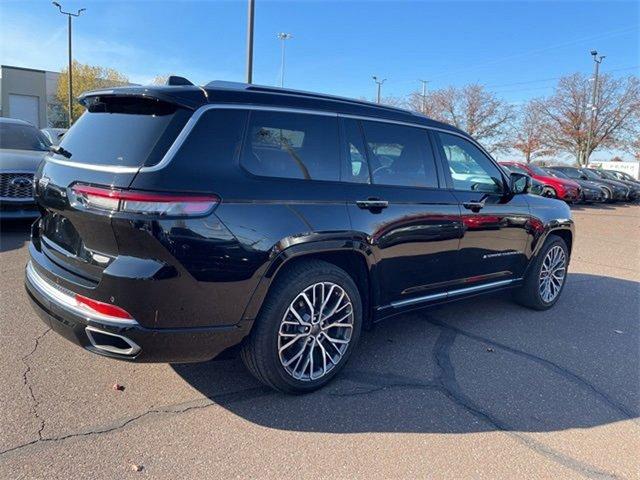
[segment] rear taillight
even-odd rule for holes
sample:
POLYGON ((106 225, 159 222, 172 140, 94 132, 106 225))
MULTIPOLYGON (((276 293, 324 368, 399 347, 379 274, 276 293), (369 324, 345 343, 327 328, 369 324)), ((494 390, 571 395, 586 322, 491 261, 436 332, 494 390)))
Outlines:
POLYGON ((70 201, 73 206, 112 212, 121 212, 160 216, 194 216, 209 213, 219 202, 219 197, 212 195, 202 196, 139 192, 113 189, 84 185, 74 185, 71 189, 70 201))
POLYGON ((94 300, 76 293, 75 298, 77 306, 93 313, 97 313, 105 316, 123 319, 132 319, 132 316, 122 308, 109 304, 94 300))

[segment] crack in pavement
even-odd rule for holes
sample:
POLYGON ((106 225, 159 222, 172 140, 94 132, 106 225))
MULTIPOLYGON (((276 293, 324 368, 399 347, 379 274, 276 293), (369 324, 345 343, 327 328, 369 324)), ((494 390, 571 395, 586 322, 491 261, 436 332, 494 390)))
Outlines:
MULTIPOLYGON (((536 453, 546 458, 589 478, 619 479, 614 473, 607 472, 557 451, 545 444, 512 429, 508 424, 489 412, 484 411, 469 397, 463 391, 457 381, 450 357, 450 349, 458 335, 484 343, 534 362, 559 375, 600 398, 609 406, 626 417, 632 419, 633 413, 599 390, 585 379, 550 361, 481 336, 464 331, 436 319, 427 318, 427 322, 439 328, 440 332, 433 351, 434 360, 440 371, 435 380, 424 382, 400 375, 361 371, 346 371, 341 375, 343 379, 364 385, 374 386, 373 388, 351 392, 326 392, 325 396, 344 397, 372 394, 384 390, 397 388, 404 389, 421 389, 441 392, 454 403, 460 406, 493 429, 505 433, 536 453)), ((201 399, 148 410, 136 416, 119 419, 107 425, 56 437, 42 437, 43 423, 36 440, 16 446, 0 452, 0 458, 5 458, 7 454, 18 452, 33 445, 60 442, 72 438, 104 434, 116 431, 135 424, 147 417, 179 414, 216 405, 226 406, 234 403, 258 398, 277 393, 265 387, 254 387, 201 399)), ((48 330, 37 338, 33 350, 22 359, 27 368, 23 376, 26 386, 30 367, 26 361, 37 350, 39 342, 48 330)), ((34 413, 37 418, 37 401, 30 390, 34 404, 34 413)))
POLYGON ((458 334, 477 341, 505 351, 538 364, 550 371, 557 374, 580 388, 597 397, 608 406, 626 419, 638 424, 638 413, 619 403, 608 395, 600 390, 586 379, 575 373, 551 361, 527 352, 519 350, 486 337, 468 332, 435 319, 427 319, 427 322, 444 329, 448 329, 453 331, 458 334))
POLYGON ((217 405, 222 406, 270 395, 278 393, 266 387, 250 387, 242 390, 220 394, 209 398, 196 400, 165 406, 161 408, 148 410, 132 417, 127 417, 116 420, 110 424, 96 427, 83 431, 76 432, 56 437, 43 437, 0 451, 0 459, 6 458, 9 454, 20 452, 26 448, 38 445, 60 442, 71 438, 84 437, 109 433, 120 430, 138 422, 146 417, 181 414, 194 410, 202 409, 217 405))
POLYGON ((463 392, 456 379, 454 368, 450 358, 450 349, 459 333, 456 329, 440 322, 429 321, 441 329, 434 351, 436 362, 440 369, 437 380, 455 403, 463 407, 479 419, 489 424, 495 429, 512 437, 536 453, 543 456, 588 478, 601 479, 616 479, 621 477, 614 474, 601 470, 594 466, 578 460, 560 452, 522 433, 513 430, 509 425, 490 413, 482 410, 474 401, 463 392))
POLYGON ((29 374, 31 371, 31 367, 27 360, 30 357, 35 354, 39 346, 40 342, 51 330, 49 327, 45 331, 35 338, 34 346, 31 351, 21 358, 22 362, 26 367, 22 375, 23 384, 27 389, 29 394, 31 406, 31 412, 35 419, 37 419, 39 423, 39 427, 37 433, 38 439, 42 439, 42 433, 45 427, 45 422, 43 418, 41 418, 38 412, 39 402, 36 398, 29 380, 29 374))

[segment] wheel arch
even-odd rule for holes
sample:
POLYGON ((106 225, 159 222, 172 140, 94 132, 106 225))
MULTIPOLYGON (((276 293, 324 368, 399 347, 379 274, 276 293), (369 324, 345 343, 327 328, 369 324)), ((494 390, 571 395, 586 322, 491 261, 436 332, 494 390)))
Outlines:
POLYGON ((295 265, 310 260, 321 260, 339 267, 352 277, 358 289, 363 303, 364 324, 365 328, 371 327, 373 307, 377 293, 375 278, 375 265, 372 257, 364 246, 352 241, 346 242, 310 242, 289 247, 281 252, 271 260, 262 278, 250 299, 243 316, 243 320, 253 321, 257 317, 271 287, 281 275, 295 265))

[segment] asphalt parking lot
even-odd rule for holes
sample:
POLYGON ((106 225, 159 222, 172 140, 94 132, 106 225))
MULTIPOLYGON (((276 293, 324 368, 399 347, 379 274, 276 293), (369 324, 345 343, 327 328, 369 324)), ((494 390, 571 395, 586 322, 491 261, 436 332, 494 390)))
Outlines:
POLYGON ((295 397, 280 395, 260 386, 236 359, 189 365, 134 365, 91 355, 47 330, 30 308, 22 284, 28 242, 25 224, 2 224, 0 306, 0 479, 42 478, 384 478, 640 478, 640 205, 574 207, 577 234, 567 287, 555 309, 535 313, 513 304, 505 294, 477 298, 388 321, 365 333, 347 368, 327 388, 310 395, 295 397), (112 389, 115 383, 125 386, 122 391, 112 389))

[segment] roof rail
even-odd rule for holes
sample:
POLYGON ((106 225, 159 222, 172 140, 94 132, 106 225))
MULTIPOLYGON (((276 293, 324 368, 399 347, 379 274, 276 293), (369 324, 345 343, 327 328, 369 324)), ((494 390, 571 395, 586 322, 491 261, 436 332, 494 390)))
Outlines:
POLYGON ((392 112, 400 112, 404 114, 409 114, 421 116, 409 110, 375 103, 363 100, 359 100, 350 98, 306 91, 259 85, 249 84, 239 82, 223 81, 215 80, 206 84, 204 88, 215 88, 250 91, 268 93, 287 95, 292 95, 304 97, 329 100, 358 105, 374 107, 392 112))

